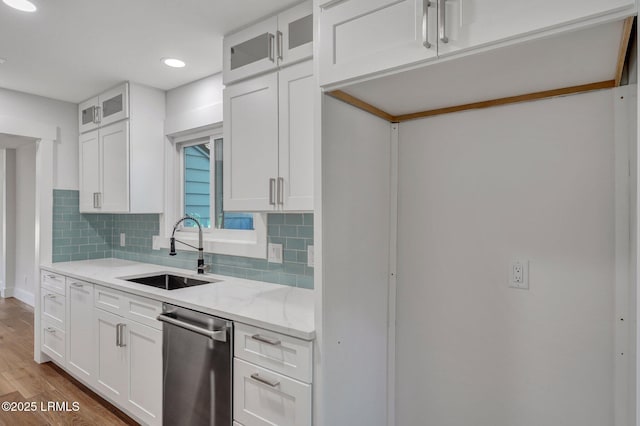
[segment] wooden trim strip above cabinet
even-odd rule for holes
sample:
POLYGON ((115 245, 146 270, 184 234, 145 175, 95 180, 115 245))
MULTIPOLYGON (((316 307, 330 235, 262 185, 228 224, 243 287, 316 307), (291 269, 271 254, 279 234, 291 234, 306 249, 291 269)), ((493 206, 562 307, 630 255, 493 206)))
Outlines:
POLYGON ((615 79, 615 87, 620 86, 627 55, 629 44, 635 17, 629 17, 624 20, 623 32, 618 54, 617 61, 615 79))
POLYGON ((613 80, 599 82, 549 90, 520 95, 466 104, 450 107, 436 109, 414 113, 395 116, 395 122, 401 122, 420 118, 474 109, 479 109, 503 105, 543 99, 553 97, 609 88, 614 87, 615 81, 613 80))
POLYGON ((616 87, 616 80, 607 80, 593 83, 543 91, 508 97, 466 104, 411 113, 394 116, 357 98, 339 90, 327 93, 333 97, 388 121, 394 123, 402 122, 416 119, 474 109, 478 109, 542 99, 591 91, 616 87))
POLYGON ((344 92, 339 90, 328 92, 328 94, 333 97, 372 114, 378 117, 391 122, 395 122, 395 117, 388 113, 369 104, 355 97, 344 92))

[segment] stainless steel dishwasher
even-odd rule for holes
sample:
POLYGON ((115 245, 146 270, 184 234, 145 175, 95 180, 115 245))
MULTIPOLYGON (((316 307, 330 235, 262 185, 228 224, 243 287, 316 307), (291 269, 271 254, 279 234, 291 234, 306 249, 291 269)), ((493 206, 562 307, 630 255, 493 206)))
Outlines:
POLYGON ((230 321, 165 303, 163 307, 163 312, 157 319, 165 323, 163 329, 163 426, 179 425, 190 426, 202 425, 215 426, 230 426, 232 422, 232 373, 233 323, 230 321))

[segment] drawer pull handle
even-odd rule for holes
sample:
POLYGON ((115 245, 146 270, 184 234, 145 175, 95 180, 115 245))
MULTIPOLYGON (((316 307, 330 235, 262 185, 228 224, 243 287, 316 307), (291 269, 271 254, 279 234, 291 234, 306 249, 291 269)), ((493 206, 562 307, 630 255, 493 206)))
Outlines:
POLYGON ((250 377, 255 380, 262 383, 274 388, 278 386, 279 386, 280 382, 278 381, 267 379, 262 377, 257 373, 252 373, 250 377))
POLYGON ((277 346, 281 344, 281 341, 277 339, 274 339, 262 336, 258 334, 256 334, 251 336, 252 339, 255 340, 274 346, 277 346))
POLYGON ((79 283, 75 282, 71 284, 73 285, 72 286, 80 288, 83 288, 84 286, 84 284, 79 283))
POLYGON ((55 335, 55 329, 52 327, 48 327, 47 326, 46 331, 50 333, 54 333, 55 335))
POLYGON ((46 296, 46 298, 55 299, 56 297, 56 295, 54 294, 48 293, 50 294, 46 294, 45 298, 46 296))
POLYGON ((50 275, 46 275, 46 277, 53 279, 54 279, 58 278, 54 275, 48 274, 50 275))

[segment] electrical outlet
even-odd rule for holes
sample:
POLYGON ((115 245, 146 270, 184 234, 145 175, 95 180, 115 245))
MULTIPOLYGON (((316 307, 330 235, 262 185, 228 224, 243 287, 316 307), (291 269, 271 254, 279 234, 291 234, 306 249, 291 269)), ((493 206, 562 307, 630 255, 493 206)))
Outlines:
POLYGON ((509 279, 509 287, 513 288, 524 289, 529 289, 528 268, 528 261, 524 260, 515 260, 510 264, 509 279))
POLYGON ((268 262, 271 263, 277 263, 282 264, 283 262, 283 251, 282 244, 277 244, 269 243, 268 246, 268 262))
POLYGON ((307 248, 307 266, 310 267, 314 267, 315 262, 314 259, 314 247, 313 245, 309 245, 307 248))
POLYGON ((126 234, 124 233, 120 233, 120 245, 121 247, 125 247, 126 245, 126 234))
POLYGON ((152 250, 159 250, 161 249, 160 244, 160 237, 159 235, 156 235, 152 236, 152 250))

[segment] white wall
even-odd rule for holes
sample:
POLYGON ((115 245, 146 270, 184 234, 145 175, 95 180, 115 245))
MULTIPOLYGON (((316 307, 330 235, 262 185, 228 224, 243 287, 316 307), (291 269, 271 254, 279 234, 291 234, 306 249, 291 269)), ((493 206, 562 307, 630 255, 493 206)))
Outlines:
POLYGON ((216 74, 168 91, 166 98, 166 110, 165 135, 173 134, 221 122, 222 118, 223 87, 222 82, 222 74, 216 74))
POLYGON ((401 124, 399 148, 398 272, 397 311, 397 425, 480 426, 600 426, 613 424, 614 308, 614 194, 613 91, 599 92, 440 116, 401 124), (507 288, 509 261, 518 258, 530 261, 530 291, 507 288))
POLYGON ((321 342, 319 365, 323 393, 321 399, 323 406, 314 408, 322 411, 324 425, 385 425, 387 420, 387 346, 390 216, 391 128, 389 123, 344 103, 325 96, 323 112, 322 183, 322 252, 323 283, 322 287, 321 342))
POLYGON ((77 105, 70 103, 0 88, 0 115, 11 116, 17 119, 46 124, 59 127, 57 140, 54 150, 54 188, 65 189, 78 189, 78 130, 77 105))
POLYGON ((36 260, 35 249, 35 219, 36 147, 35 143, 30 143, 15 150, 16 154, 16 208, 15 227, 16 231, 15 252, 15 281, 14 296, 27 303, 33 305, 35 284, 40 278, 34 276, 34 268, 36 260))
POLYGON ((0 152, 0 270, 0 296, 4 297, 11 296, 13 292, 12 288, 15 282, 15 256, 16 226, 15 222, 16 186, 16 164, 16 154, 14 149, 2 149, 0 152))

